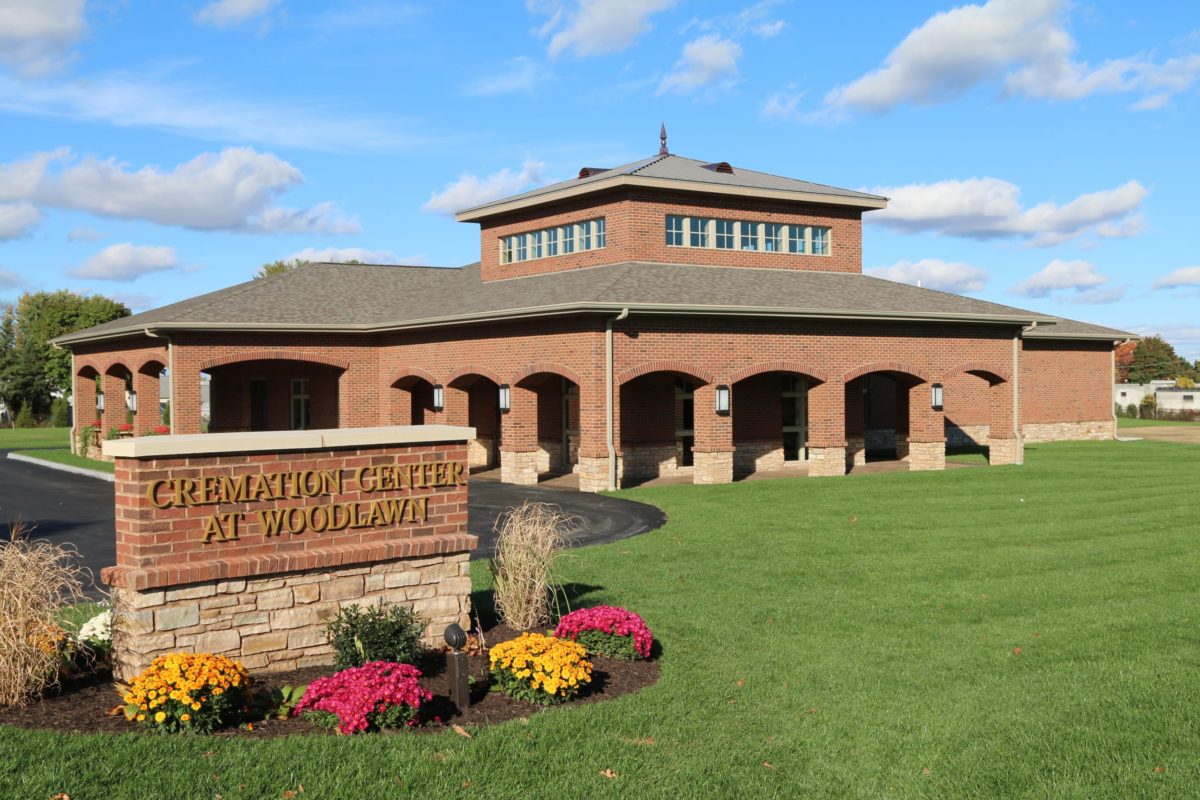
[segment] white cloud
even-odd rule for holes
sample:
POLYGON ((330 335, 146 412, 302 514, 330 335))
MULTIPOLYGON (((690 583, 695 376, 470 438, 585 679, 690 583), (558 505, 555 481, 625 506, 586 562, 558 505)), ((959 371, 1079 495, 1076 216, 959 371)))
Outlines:
POLYGON ((49 164, 69 158, 70 152, 67 148, 60 148, 53 151, 39 152, 28 158, 0 164, 0 201, 26 200, 32 197, 44 181, 49 164))
POLYGON ((1125 328, 1142 336, 1160 335, 1175 347, 1178 354, 1190 360, 1200 359, 1200 325, 1194 321, 1151 325, 1132 325, 1125 328))
POLYGON ((1084 194, 1062 205, 1047 201, 1024 209, 1020 202, 1021 189, 1013 183, 992 177, 985 177, 888 187, 876 187, 868 191, 890 197, 888 208, 865 215, 864 220, 905 233, 929 232, 980 239, 995 238, 1022 238, 1037 246, 1051 245, 1080 235, 1093 226, 1110 224, 1101 235, 1110 236, 1121 230, 1132 236, 1138 224, 1125 218, 1137 211, 1148 192, 1139 182, 1131 181, 1112 189, 1084 194))
POLYGON ((217 0, 202 8, 196 15, 196 22, 223 27, 240 24, 249 20, 263 16, 279 3, 279 0, 217 0))
POLYGON ((1147 228, 1146 216, 1142 213, 1137 213, 1120 220, 1100 224, 1096 229, 1097 235, 1102 238, 1128 238, 1142 234, 1147 228))
POLYGON ((763 39, 772 38, 780 33, 785 25, 784 20, 778 20, 771 22, 767 22, 756 25, 751 29, 753 33, 763 39))
POLYGON ((83 227, 77 227, 68 232, 67 239, 71 242, 94 242, 104 238, 105 234, 94 229, 83 227))
POLYGON ((517 192, 542 182, 545 163, 536 161, 526 161, 518 173, 506 168, 481 178, 471 173, 464 173, 456 180, 440 191, 434 192, 422 207, 423 211, 448 215, 452 215, 461 210, 483 204, 517 192))
POLYGON ((21 81, 0 74, 0 110, 29 116, 99 123, 120 127, 144 127, 207 140, 253 142, 274 146, 339 152, 361 150, 393 150, 419 144, 426 140, 402 132, 408 121, 365 117, 340 102, 271 96, 240 101, 233 97, 238 88, 207 85, 160 74, 134 74, 118 71, 66 80, 21 81))
POLYGON ((1124 298, 1127 290, 1127 286, 1116 286, 1112 287, 1105 287, 1077 292, 1068 298, 1072 304, 1091 305, 1108 304, 1118 302, 1124 298))
POLYGON ((916 262, 900 261, 891 266, 871 268, 864 270, 866 274, 892 281, 920 286, 924 288, 955 293, 978 292, 984 289, 989 279, 988 271, 963 262, 948 262, 938 259, 923 259, 916 262))
POLYGON ((1190 287, 1200 287, 1200 266, 1190 266, 1177 269, 1167 275, 1156 280, 1151 286, 1155 289, 1170 289, 1190 287))
POLYGON ((134 313, 152 307, 156 302, 158 298, 156 296, 139 292, 126 292, 119 291, 115 292, 106 292, 106 296, 115 301, 123 304, 130 308, 134 313))
POLYGON ((69 273, 75 277, 99 280, 122 281, 131 281, 146 274, 169 270, 177 267, 178 263, 174 249, 170 247, 137 245, 122 243, 109 246, 89 258, 79 267, 69 273))
POLYGON ((1188 89, 1200 74, 1200 55, 1191 55, 1156 63, 1141 55, 1109 60, 1095 66, 1071 59, 1077 45, 1066 28, 1066 0, 990 0, 982 5, 965 5, 934 15, 910 33, 888 54, 882 67, 830 92, 825 99, 829 106, 885 113, 903 103, 931 105, 951 100, 984 83, 999 81, 1005 93, 1056 101, 1074 100, 1098 93, 1142 92, 1145 96, 1134 105, 1144 110, 1163 106, 1171 95, 1188 89))
POLYGON ((528 0, 527 5, 531 11, 551 14, 550 20, 538 29, 539 36, 550 36, 549 53, 553 57, 569 49, 579 58, 622 51, 632 45, 637 38, 651 29, 650 17, 675 5, 676 0, 577 0, 567 9, 563 2, 528 0))
POLYGON ((5 290, 18 288, 24 285, 25 281, 23 277, 17 273, 0 267, 0 290, 5 290))
POLYGON ((87 30, 84 12, 85 0, 0 0, 0 60, 27 76, 43 75, 60 69, 72 59, 71 50, 87 30))
POLYGON ((518 57, 510 60, 508 69, 497 73, 486 75, 471 82, 464 87, 466 95, 487 96, 522 92, 527 93, 531 92, 541 83, 549 77, 547 70, 535 60, 527 57, 518 57))
POLYGON ((663 78, 658 90, 658 95, 668 92, 689 93, 720 81, 727 83, 737 74, 737 63, 743 51, 740 45, 717 34, 707 34, 685 44, 681 57, 676 63, 672 72, 663 78))
POLYGON ((26 235, 41 222, 42 214, 34 205, 25 202, 17 203, 0 203, 0 240, 20 238, 26 235))
POLYGON ((1109 281, 1108 277, 1097 273, 1095 265, 1083 260, 1067 260, 1055 259, 1041 270, 1015 286, 1009 291, 1018 295, 1035 298, 1043 298, 1057 291, 1072 290, 1079 292, 1101 286, 1109 281))
POLYGON ((353 261, 369 264, 393 264, 420 265, 424 263, 424 259, 418 256, 398 257, 390 250, 375 250, 357 247, 335 248, 315 248, 309 247, 289 255, 286 260, 291 260, 295 259, 314 262, 324 262, 343 263, 353 261))
POLYGON ((159 224, 202 230, 228 230, 254 232, 354 233, 360 229, 356 222, 339 216, 334 205, 326 203, 301 211, 271 206, 273 200, 285 191, 304 182, 299 169, 272 154, 258 152, 250 148, 228 148, 217 154, 205 153, 166 172, 150 165, 134 171, 112 159, 102 160, 91 157, 46 178, 35 196, 41 203, 80 210, 107 217, 144 220, 159 224))

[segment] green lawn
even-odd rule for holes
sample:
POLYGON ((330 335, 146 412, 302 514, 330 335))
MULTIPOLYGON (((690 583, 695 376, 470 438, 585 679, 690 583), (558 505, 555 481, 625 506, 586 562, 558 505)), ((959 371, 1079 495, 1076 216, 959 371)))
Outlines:
POLYGON ((41 459, 54 462, 101 471, 113 472, 113 463, 77 456, 70 452, 70 428, 42 428, 24 429, 0 428, 0 451, 10 450, 41 459))
POLYGON ((1136 418, 1128 418, 1120 417, 1118 420, 1118 428, 1132 428, 1158 426, 1181 426, 1200 425, 1200 422, 1195 422, 1171 420, 1142 419, 1136 418))
MULTIPOLYGON (((562 576, 584 594, 575 604, 623 604, 645 615, 663 649, 659 684, 611 702, 549 710, 529 720, 473 730, 473 740, 453 734, 256 741, 197 738, 68 736, 0 728, 0 797, 43 798, 62 791, 74 798, 277 798, 303 784, 306 797, 755 798, 1195 798, 1200 780, 1200 681, 1197 674, 1200 492, 1200 447, 1145 441, 1030 445, 1025 466, 632 490, 626 496, 663 506, 671 521, 658 531, 619 543, 574 551, 563 561, 562 576)), ((486 564, 476 562, 472 571, 479 592, 490 586, 486 564)))

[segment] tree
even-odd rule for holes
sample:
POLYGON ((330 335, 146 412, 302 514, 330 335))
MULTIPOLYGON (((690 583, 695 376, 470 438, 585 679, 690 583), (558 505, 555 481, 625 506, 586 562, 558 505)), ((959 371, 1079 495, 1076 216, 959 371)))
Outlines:
POLYGON ((1137 340, 1132 340, 1118 345, 1115 350, 1115 355, 1116 375, 1113 382, 1121 383, 1128 382, 1130 365, 1135 351, 1138 345, 1137 340))
POLYGON ((1152 335, 1144 338, 1137 343, 1129 363, 1128 381, 1132 383, 1147 383, 1153 380, 1173 380, 1184 375, 1194 378, 1195 368, 1188 362, 1179 356, 1171 345, 1159 335, 1152 335))
POLYGON ((1192 378, 1184 375, 1177 378, 1175 384, 1176 388, 1183 389, 1193 389, 1197 388, 1196 381, 1192 378))
POLYGON ((301 267, 307 266, 312 262, 302 259, 293 259, 289 260, 278 260, 264 264, 259 269, 254 275, 254 279, 260 279, 289 272, 301 267))
POLYGON ((54 347, 49 341, 56 337, 131 314, 125 305, 99 295, 83 296, 63 290, 55 292, 26 293, 14 304, 7 306, 0 324, 0 396, 10 408, 29 408, 32 413, 45 413, 49 409, 51 392, 56 389, 66 395, 72 390, 71 355, 69 351, 54 347))

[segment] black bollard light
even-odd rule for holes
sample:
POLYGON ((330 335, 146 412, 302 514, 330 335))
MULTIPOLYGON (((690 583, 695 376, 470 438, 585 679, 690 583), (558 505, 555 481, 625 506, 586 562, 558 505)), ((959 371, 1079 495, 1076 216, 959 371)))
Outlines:
POLYGON ((450 698, 460 713, 465 711, 470 702, 468 675, 468 665, 467 654, 461 649, 467 644, 467 634, 458 624, 452 623, 444 630, 444 641, 453 650, 446 655, 450 698))

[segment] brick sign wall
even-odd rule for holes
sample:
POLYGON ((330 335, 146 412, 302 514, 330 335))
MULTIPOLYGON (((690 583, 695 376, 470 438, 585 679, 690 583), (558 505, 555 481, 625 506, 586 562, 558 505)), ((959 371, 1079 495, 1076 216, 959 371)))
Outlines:
POLYGON ((218 652, 238 658, 250 668, 279 670, 328 662, 332 653, 324 638, 325 623, 345 604, 405 603, 427 620, 427 638, 434 639, 449 622, 467 623, 470 587, 466 563, 478 540, 467 533, 467 443, 474 431, 446 425, 365 429, 153 437, 105 443, 106 452, 115 457, 117 563, 101 573, 114 592, 117 615, 114 640, 119 676, 134 675, 158 654, 175 651, 218 652))

